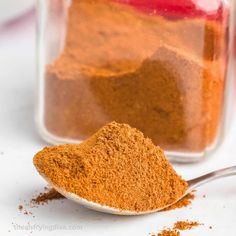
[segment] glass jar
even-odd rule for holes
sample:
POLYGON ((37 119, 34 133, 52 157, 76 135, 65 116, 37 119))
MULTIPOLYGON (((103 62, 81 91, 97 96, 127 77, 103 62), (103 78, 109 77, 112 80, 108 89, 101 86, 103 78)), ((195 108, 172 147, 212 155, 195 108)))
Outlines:
POLYGON ((86 139, 104 125, 111 121, 126 123, 140 130, 156 144, 162 147, 172 160, 189 162, 201 160, 209 150, 214 149, 222 136, 222 130, 225 90, 228 79, 227 75, 229 40, 230 3, 223 0, 181 0, 177 1, 169 0, 79 0, 52 0, 48 1, 38 0, 38 78, 39 86, 37 116, 39 130, 44 139, 52 143, 77 143, 86 139))

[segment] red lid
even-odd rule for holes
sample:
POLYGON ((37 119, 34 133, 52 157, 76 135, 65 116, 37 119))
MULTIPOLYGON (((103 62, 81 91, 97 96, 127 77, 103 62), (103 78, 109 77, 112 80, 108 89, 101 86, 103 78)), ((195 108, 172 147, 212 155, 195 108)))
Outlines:
POLYGON ((131 5, 149 14, 155 14, 162 15, 169 18, 176 18, 189 17, 193 18, 198 17, 216 20, 222 19, 228 12, 228 7, 224 0, 220 0, 115 0, 113 1, 131 5))

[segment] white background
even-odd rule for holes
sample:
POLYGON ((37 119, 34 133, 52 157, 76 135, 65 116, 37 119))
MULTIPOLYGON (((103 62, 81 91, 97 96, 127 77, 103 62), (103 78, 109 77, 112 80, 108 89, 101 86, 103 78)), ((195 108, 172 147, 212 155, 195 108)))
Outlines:
MULTIPOLYGON (((36 217, 20 213, 18 209, 19 204, 25 205, 24 200, 28 202, 38 191, 42 191, 45 183, 35 170, 32 164, 32 156, 46 144, 39 136, 35 128, 34 119, 35 82, 36 82, 34 18, 32 14, 27 16, 20 22, 13 23, 7 27, 0 29, 0 162, 0 235, 55 235, 64 235, 65 233, 73 235, 127 235, 146 236, 153 232, 157 232, 165 226, 170 226, 177 220, 197 220, 205 225, 190 231, 185 231, 180 235, 203 236, 220 236, 224 235, 231 236, 236 236, 236 176, 216 181, 202 187, 197 192, 197 196, 191 207, 183 209, 144 216, 132 217, 113 216, 90 211, 68 200, 56 201, 41 207, 32 209, 25 207, 36 217), (67 230, 57 229, 66 226, 67 230), (28 229, 26 225, 30 225, 33 229, 28 229), (78 227, 70 231, 69 227, 78 227), (202 198, 205 193, 206 198, 202 198), (209 230, 209 226, 214 227, 209 230)), ((178 172, 188 179, 216 169, 236 164, 236 119, 232 117, 234 123, 228 131, 222 146, 204 162, 186 165, 175 165, 178 172)))

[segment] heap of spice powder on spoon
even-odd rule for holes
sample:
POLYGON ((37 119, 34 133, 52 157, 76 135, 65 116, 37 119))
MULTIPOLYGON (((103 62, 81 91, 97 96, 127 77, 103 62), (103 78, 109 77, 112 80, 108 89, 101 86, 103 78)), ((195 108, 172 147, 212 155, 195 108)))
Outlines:
POLYGON ((80 144, 68 144, 51 147, 47 147, 35 155, 34 160, 34 164, 41 175, 45 176, 56 186, 63 189, 68 192, 73 193, 88 200, 104 205, 124 210, 137 211, 146 211, 158 209, 176 202, 183 194, 187 189, 188 183, 179 176, 165 157, 161 148, 155 145, 149 138, 145 138, 142 133, 126 124, 120 124, 115 122, 111 122, 103 127, 92 136, 84 142, 80 144))

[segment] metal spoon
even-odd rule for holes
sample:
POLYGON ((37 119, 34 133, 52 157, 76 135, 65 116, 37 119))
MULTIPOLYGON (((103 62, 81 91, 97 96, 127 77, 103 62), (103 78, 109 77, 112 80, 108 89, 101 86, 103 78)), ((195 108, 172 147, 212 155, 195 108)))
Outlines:
POLYGON ((165 206, 161 208, 148 211, 139 212, 123 210, 99 204, 85 199, 73 193, 68 192, 63 189, 56 186, 45 176, 40 173, 45 180, 54 188, 65 197, 72 200, 81 205, 82 205, 87 208, 97 211, 102 212, 119 215, 140 215, 147 214, 155 212, 160 211, 169 206, 174 204, 185 196, 193 190, 202 185, 211 181, 221 178, 229 176, 236 175, 236 166, 231 166, 233 167, 230 167, 218 170, 204 175, 193 179, 188 181, 188 188, 186 192, 176 201, 171 204, 165 206))

